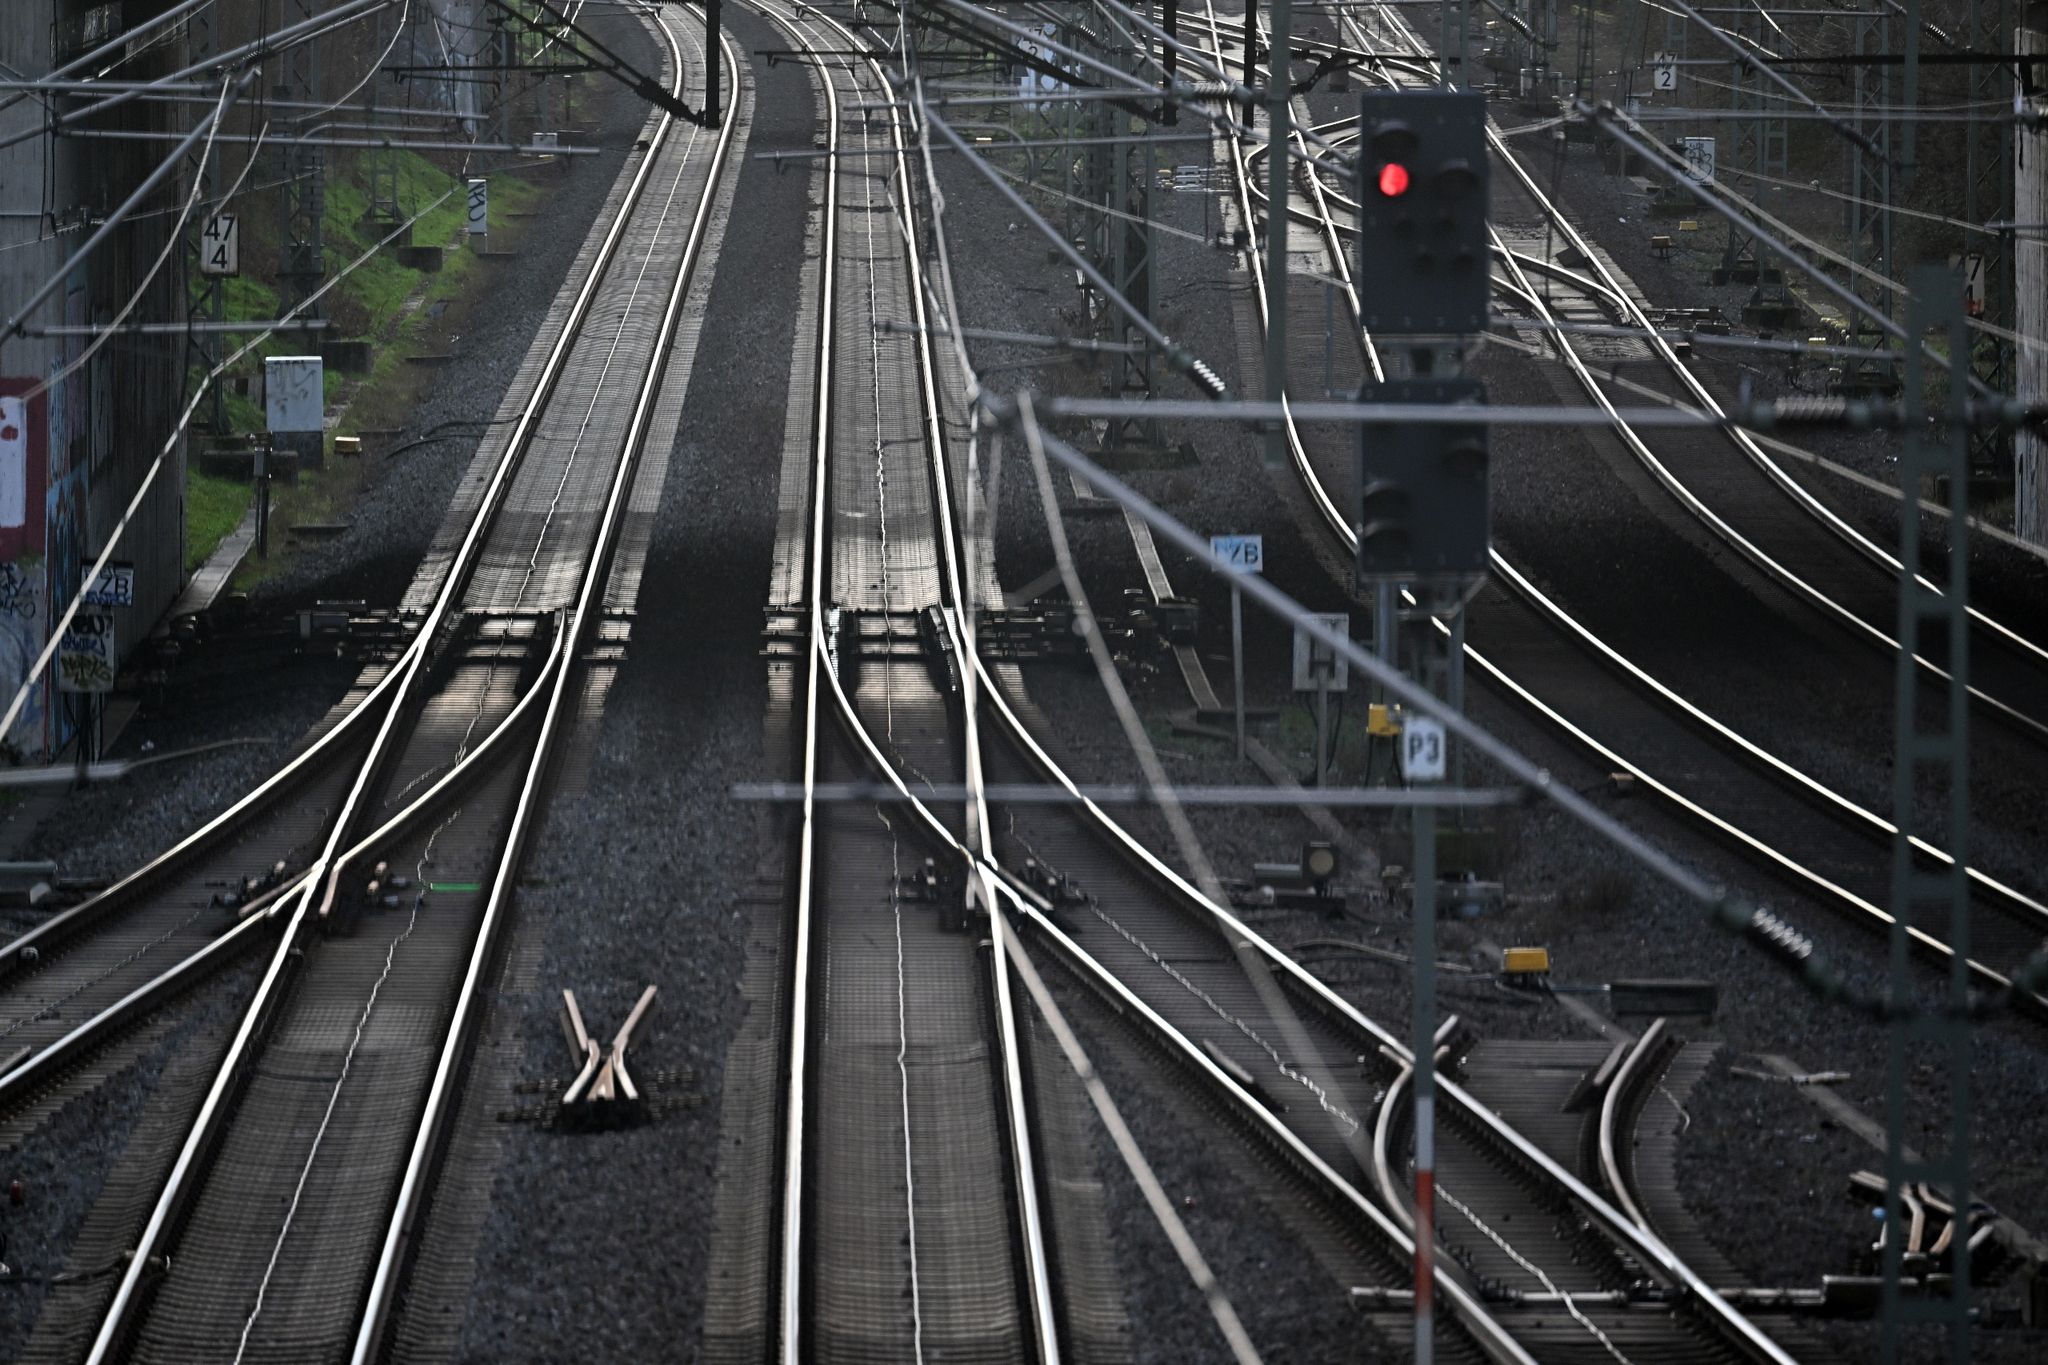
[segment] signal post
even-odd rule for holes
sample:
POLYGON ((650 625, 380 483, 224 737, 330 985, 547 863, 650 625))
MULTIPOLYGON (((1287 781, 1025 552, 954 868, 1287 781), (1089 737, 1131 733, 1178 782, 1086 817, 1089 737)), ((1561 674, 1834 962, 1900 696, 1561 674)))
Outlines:
MULTIPOLYGON (((1491 258, 1485 104, 1481 95, 1440 90, 1367 93, 1361 97, 1358 175, 1361 321, 1391 363, 1386 381, 1363 385, 1360 401, 1415 406, 1416 420, 1366 422, 1360 432, 1355 520, 1358 582, 1375 588, 1375 649, 1384 660, 1399 665, 1398 600, 1406 585, 1423 611, 1453 625, 1449 649, 1435 629, 1423 629, 1410 666, 1424 684, 1461 698, 1462 605, 1485 579, 1489 553, 1488 440, 1482 384, 1464 374, 1466 345, 1487 326, 1491 258)), ((1434 1261, 1435 813, 1426 802, 1413 807, 1414 1014, 1412 1031, 1415 1150, 1415 1361, 1431 1365, 1434 1261)), ((1442 731, 1429 721, 1399 745, 1404 780, 1412 784, 1443 779, 1442 731)))

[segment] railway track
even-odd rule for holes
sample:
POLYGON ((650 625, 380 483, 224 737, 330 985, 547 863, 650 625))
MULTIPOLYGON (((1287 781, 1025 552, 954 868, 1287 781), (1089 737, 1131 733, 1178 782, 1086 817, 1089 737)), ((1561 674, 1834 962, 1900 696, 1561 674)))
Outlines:
MULTIPOLYGON (((579 652, 600 626, 605 584, 732 135, 690 127, 662 114, 617 195, 610 224, 587 245, 560 334, 537 368, 517 423, 426 571, 434 582, 417 636, 380 684, 382 707, 357 709, 366 739, 304 865, 269 909, 281 936, 239 1030, 111 1291, 87 1360, 374 1360, 407 1276, 418 1220, 434 1173, 522 852, 542 807, 558 735, 574 717, 579 652)), ((670 89, 681 96, 704 57, 678 10, 647 11, 665 47, 670 89)))
POLYGON ((962 700, 957 625, 966 590, 951 534, 948 449, 923 338, 885 333, 882 324, 923 316, 916 230, 893 187, 908 184, 902 124, 896 111, 852 123, 844 108, 889 97, 877 60, 822 61, 858 49, 856 37, 828 14, 764 10, 811 60, 826 105, 811 445, 800 760, 805 788, 791 924, 775 1354, 786 1361, 925 1357, 1048 1362, 1061 1356, 1005 950, 962 931, 961 899, 984 896, 976 870, 949 851, 987 845, 987 810, 948 811, 935 842, 885 808, 816 803, 815 784, 900 766, 922 783, 975 781, 980 762, 971 704, 962 700))
POLYGON ((0 1129, 14 1140, 77 1090, 72 1076, 81 1060, 104 1062, 160 1004, 209 977, 216 968, 269 940, 286 894, 297 886, 347 792, 349 776, 362 760, 397 679, 395 669, 355 687, 317 734, 276 774, 168 850, 78 905, 62 911, 0 948, 0 1129))
MULTIPOLYGON (((1152 855, 1092 804, 1078 803, 1078 813, 1047 815, 1036 808, 996 809, 995 860, 968 847, 916 791, 927 778, 868 740, 870 762, 896 784, 904 805, 937 841, 950 842, 994 883, 989 904, 1004 903, 1087 981, 1144 1021, 1149 1036, 1232 1098, 1240 1114, 1371 1233, 1383 1275, 1400 1284, 1412 1247, 1384 1209, 1341 1171, 1360 1168, 1356 1145, 1374 1097, 1372 1073, 1326 1084, 1314 1075, 1321 1063, 1285 1062, 1271 1040, 1284 1035, 1229 947, 1255 944, 1263 969, 1278 975, 1308 1004, 1319 1056, 1351 1058, 1386 1052, 1391 1067, 1402 1054, 1398 1044, 1152 855), (1084 921, 1085 947, 1060 925, 1031 877, 1018 871, 1026 861, 1061 871, 1085 862, 1094 924, 1084 921), (1277 1087, 1298 1109, 1276 1098, 1262 1087, 1277 1087)), ((1688 1344, 1680 1359, 1782 1358, 1781 1353, 1651 1237, 1609 1208, 1601 1198, 1454 1087, 1447 1088, 1457 1119, 1534 1166, 1550 1206, 1590 1215, 1609 1275, 1664 1276, 1693 1307, 1662 1327, 1616 1321, 1612 1327, 1688 1344)), ((1557 1340, 1555 1323, 1496 1323, 1464 1274, 1445 1276, 1445 1295, 1455 1306, 1465 1350, 1498 1359, 1546 1358, 1537 1344, 1586 1343, 1586 1320, 1569 1323, 1557 1340)), ((991 778, 1024 773, 1073 786, 1032 735, 1034 727, 1005 696, 1006 686, 970 647, 962 657, 980 684, 985 713, 1011 750, 988 752, 991 778)), ((1000 910, 992 923, 998 944, 1015 932, 1000 910)), ((1395 1313, 1382 1326, 1398 1341, 1405 1314, 1395 1313)), ((1545 1248, 1536 1255, 1566 1255, 1584 1248, 1545 1248)))
MULTIPOLYGON (((1786 885, 1879 933, 1889 933, 1890 822, 1742 734, 1661 681, 1542 592, 1528 574, 1496 548, 1493 579, 1469 607, 1465 658, 1490 683, 1608 771, 1626 772, 1675 814, 1758 863, 1786 885)), ((1973 867, 1970 968, 1980 990, 2007 992, 2010 969, 2041 949, 2048 930, 2048 906, 2018 887, 1973 867)), ((1331 489, 1349 486, 1353 451, 1330 432, 1290 423, 1290 449, 1313 509, 1347 560, 1356 539, 1331 489)), ((1359 310, 1341 216, 1349 194, 1311 170, 1306 221, 1316 228, 1355 325, 1359 310)), ((1554 321, 1530 279, 1527 255, 1496 234, 1496 260, 1506 271, 1505 300, 1554 321)), ((1253 150, 1236 150, 1238 212, 1251 223, 1263 206, 1253 150)), ((1942 924, 1913 924, 1908 931, 1918 955, 1944 965, 1950 956, 1942 924)), ((1512 198, 1555 220, 1563 216, 1525 180, 1512 198)), ((2013 997, 2015 1006, 2037 1020, 2048 1018, 2048 1000, 2024 992, 2013 997)), ((1375 378, 1378 364, 1369 339, 1355 378, 1375 378)), ((1915 840, 1923 862, 1945 863, 1947 853, 1926 840, 1915 840)), ((1604 396, 1584 359, 1570 352, 1588 385, 1604 396)), ((1548 332, 1551 343, 1571 352, 1570 336, 1548 332)), ((1626 430, 1628 439, 1648 454, 1644 438, 1626 430)), ((1218 46, 1234 34, 1219 24, 1218 46)))

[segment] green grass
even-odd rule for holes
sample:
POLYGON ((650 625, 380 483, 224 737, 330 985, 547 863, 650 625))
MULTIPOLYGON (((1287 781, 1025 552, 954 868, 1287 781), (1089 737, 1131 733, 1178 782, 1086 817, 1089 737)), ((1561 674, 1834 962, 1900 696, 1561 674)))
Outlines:
POLYGON ((225 282, 225 307, 228 317, 236 319, 259 319, 276 318, 279 307, 279 295, 276 289, 263 281, 246 275, 229 277, 225 282))
POLYGON ((214 476, 190 469, 186 484, 186 572, 193 572, 204 563, 223 539, 240 523, 253 497, 253 485, 239 480, 214 476))

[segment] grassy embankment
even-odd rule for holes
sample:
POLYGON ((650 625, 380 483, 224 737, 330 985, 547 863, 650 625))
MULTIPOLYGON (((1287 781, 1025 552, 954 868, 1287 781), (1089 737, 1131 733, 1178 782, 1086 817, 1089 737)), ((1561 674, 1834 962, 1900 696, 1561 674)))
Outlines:
MULTIPOLYGON (((363 374, 344 374, 330 365, 325 372, 326 402, 348 404, 334 434, 400 425, 431 374, 404 361, 409 352, 434 349, 434 338, 472 302, 487 266, 462 248, 446 252, 438 273, 401 264, 396 247, 408 240, 404 235, 351 270, 321 302, 333 337, 372 340, 371 368, 363 374)), ((322 470, 304 472, 296 485, 273 484, 271 558, 245 564, 237 584, 259 582, 290 562, 294 549, 289 526, 341 521, 367 476, 366 461, 329 459, 322 470)), ((328 278, 348 266, 391 230, 368 220, 367 162, 358 157, 335 157, 329 168, 323 228, 328 278)), ((406 218, 427 209, 410 230, 413 244, 461 247, 465 207, 459 178, 412 153, 401 153, 399 203, 406 218)), ((280 313, 279 292, 273 283, 278 255, 276 206, 265 193, 243 211, 243 275, 227 281, 226 312, 230 319, 275 318, 280 313)), ((193 464, 186 483, 186 567, 194 570, 241 521, 255 495, 247 480, 206 474, 193 464)), ((502 245, 519 234, 511 216, 529 212, 546 191, 512 175, 492 177, 493 241, 502 245)), ((265 418, 260 401, 227 385, 222 394, 227 427, 233 434, 262 432, 265 418)), ((236 372, 254 377, 249 394, 259 394, 263 358, 303 353, 308 347, 300 336, 272 337, 237 366, 236 372)))

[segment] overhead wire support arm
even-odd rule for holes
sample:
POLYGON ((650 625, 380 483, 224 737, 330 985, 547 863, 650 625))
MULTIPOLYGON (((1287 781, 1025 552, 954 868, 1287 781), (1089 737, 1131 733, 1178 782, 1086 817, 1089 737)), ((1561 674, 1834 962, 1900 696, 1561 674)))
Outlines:
POLYGON ((718 43, 719 0, 705 0, 707 68, 706 81, 708 96, 705 108, 698 111, 662 87, 658 79, 640 70, 611 49, 588 30, 544 0, 533 0, 537 8, 546 15, 549 23, 533 18, 505 0, 491 0, 491 4, 523 27, 565 47, 588 63, 584 68, 608 75, 643 99, 679 119, 707 129, 720 126, 718 43), (569 43, 562 36, 573 33, 580 43, 569 43))
POLYGON ((21 332, 24 321, 60 287, 77 265, 98 249, 143 202, 181 164, 188 153, 203 140, 260 73, 252 66, 226 90, 219 105, 198 120, 178 145, 150 172, 121 205, 108 214, 91 237, 67 259, 62 269, 48 278, 0 326, 0 345, 21 332))
MULTIPOLYGON (((227 51, 214 53, 147 84, 156 88, 185 81, 201 73, 237 67, 266 59, 299 43, 309 41, 398 2, 394 0, 348 0, 334 9, 276 30, 227 51)), ((140 97, 145 86, 137 84, 17 133, 0 142, 1 149, 84 122, 140 97)))

